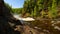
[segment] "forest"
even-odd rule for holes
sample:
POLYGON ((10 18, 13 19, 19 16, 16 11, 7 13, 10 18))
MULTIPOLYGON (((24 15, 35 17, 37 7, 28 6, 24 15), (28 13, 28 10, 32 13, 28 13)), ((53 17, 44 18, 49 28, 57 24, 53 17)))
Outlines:
POLYGON ((14 8, 16 9, 12 8, 11 7, 11 5, 10 8, 11 8, 12 12, 13 13, 17 13, 17 14, 21 13, 22 15, 25 14, 29 14, 29 16, 34 17, 39 17, 43 18, 45 15, 46 14, 47 14, 49 18, 55 18, 59 15, 57 14, 60 14, 60 0, 25 0, 24 3, 23 8, 14 8))
MULTIPOLYGON (((27 23, 25 23, 25 21, 24 21, 25 24, 22 25, 22 28, 19 29, 19 27, 17 29, 19 32, 22 32, 23 34, 60 34, 60 0, 24 0, 24 4, 22 8, 12 8, 12 6, 11 6, 9 4, 4 2, 5 6, 9 9, 10 13, 12 13, 12 14, 18 14, 18 15, 21 14, 21 17, 23 17, 23 18, 31 17, 35 19, 35 21, 27 21, 27 23), (24 30, 22 30, 23 28, 24 30), (21 31, 20 30, 21 29, 21 31), (23 31, 23 32, 22 32, 23 31)), ((12 16, 8 17, 11 14, 7 15, 7 18, 9 19, 9 17, 11 22, 17 22, 19 24, 18 22, 19 20, 15 19, 12 16), (14 20, 17 20, 17 21, 14 20)))

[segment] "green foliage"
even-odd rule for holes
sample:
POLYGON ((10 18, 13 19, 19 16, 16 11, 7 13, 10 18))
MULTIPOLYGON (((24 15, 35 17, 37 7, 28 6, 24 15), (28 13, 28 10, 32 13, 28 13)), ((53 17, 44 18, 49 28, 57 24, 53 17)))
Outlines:
POLYGON ((10 4, 5 3, 6 7, 12 12, 10 13, 14 13, 18 14, 22 13, 22 8, 12 8, 12 6, 8 5, 10 4))
POLYGON ((51 12, 52 17, 56 17, 57 13, 57 7, 60 7, 60 0, 25 0, 24 3, 23 8, 13 8, 6 3, 5 4, 11 11, 13 13, 18 13, 16 14, 24 13, 28 13, 32 16, 40 16, 40 12, 42 11, 40 11, 42 8, 43 12, 45 8, 49 8, 46 10, 49 10, 50 14, 51 12))
POLYGON ((55 13, 54 15, 53 13, 54 17, 56 13, 56 0, 53 0, 52 5, 52 12, 55 13))
MULTIPOLYGON (((59 2, 60 4, 60 0, 27 0, 29 1, 26 0, 24 3, 23 10, 24 8, 24 12, 27 12, 34 16, 34 15, 37 16, 37 14, 41 9, 44 10, 46 8, 48 8, 49 12, 53 15, 51 16, 54 17, 57 15, 57 9, 55 9, 59 6, 58 5, 60 6, 59 2)), ((39 15, 39 14, 38 13, 38 15, 39 15)))
POLYGON ((12 11, 13 9, 13 13, 19 14, 22 13, 22 8, 13 8, 12 11))

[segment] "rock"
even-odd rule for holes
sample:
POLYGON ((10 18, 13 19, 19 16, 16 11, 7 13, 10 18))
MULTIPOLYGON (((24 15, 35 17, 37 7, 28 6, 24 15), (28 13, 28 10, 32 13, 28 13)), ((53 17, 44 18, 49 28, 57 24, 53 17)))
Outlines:
POLYGON ((11 27, 9 23, 10 21, 10 23, 14 23, 16 25, 22 25, 20 21, 13 17, 14 16, 10 13, 10 9, 5 6, 4 1, 5 0, 0 0, 0 31, 1 33, 0 34, 17 34, 19 32, 14 31, 14 27, 13 26, 11 27))

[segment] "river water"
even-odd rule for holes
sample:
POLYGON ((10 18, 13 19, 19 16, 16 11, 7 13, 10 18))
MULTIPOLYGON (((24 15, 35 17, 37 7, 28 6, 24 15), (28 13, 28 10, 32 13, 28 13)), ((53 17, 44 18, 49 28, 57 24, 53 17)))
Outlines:
POLYGON ((21 15, 14 14, 13 16, 18 19, 20 20, 27 21, 33 21, 36 20, 30 17, 25 18, 21 17, 21 15))

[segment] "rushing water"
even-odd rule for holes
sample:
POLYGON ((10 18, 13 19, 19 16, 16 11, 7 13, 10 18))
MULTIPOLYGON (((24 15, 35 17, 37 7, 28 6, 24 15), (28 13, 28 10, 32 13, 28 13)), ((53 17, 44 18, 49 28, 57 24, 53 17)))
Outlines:
POLYGON ((36 19, 30 18, 32 17, 22 18, 21 15, 14 15, 14 17, 20 20, 27 21, 34 21, 36 19))
POLYGON ((29 17, 25 18, 22 18, 20 13, 20 15, 16 14, 13 15, 13 16, 18 19, 19 19, 22 24, 27 22, 24 21, 35 21, 35 19, 29 17))

